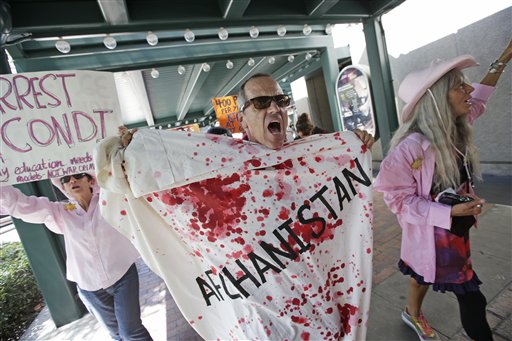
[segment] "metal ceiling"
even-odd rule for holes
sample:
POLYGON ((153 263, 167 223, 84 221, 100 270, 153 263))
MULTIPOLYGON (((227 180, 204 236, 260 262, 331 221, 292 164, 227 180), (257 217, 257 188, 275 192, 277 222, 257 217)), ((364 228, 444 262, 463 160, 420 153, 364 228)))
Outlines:
POLYGON ((149 105, 149 113, 133 117, 123 111, 123 121, 130 126, 172 124, 195 120, 205 122, 205 117, 213 117, 211 98, 234 94, 244 80, 256 72, 271 73, 286 92, 290 91, 290 82, 300 77, 331 68, 334 60, 349 57, 348 49, 334 52, 332 37, 325 33, 326 26, 342 23, 358 23, 376 18, 400 4, 405 0, 191 0, 183 1, 147 0, 11 0, 6 7, 12 21, 12 30, 3 13, 2 43, 12 57, 18 72, 83 69, 119 72, 138 88, 146 91, 149 105), (65 55, 57 50, 54 43, 61 38, 70 43, 71 51, 65 55), (117 40, 117 48, 110 50, 102 42, 108 33, 117 40), (146 40, 149 30, 157 35, 159 43, 151 47, 146 40), (193 42, 186 42, 183 36, 188 28, 196 34, 193 42), (217 34, 222 26, 230 33, 228 39, 221 41, 217 34), (286 26, 286 36, 277 36, 276 30, 279 25, 286 26), (259 29, 259 36, 251 39, 249 31, 253 25, 259 29), (182 76, 176 71, 179 65, 185 66, 186 72, 182 76), (309 36, 303 33, 305 23, 312 27, 309 36), (150 71, 155 67, 159 72, 159 78, 153 78, 150 71), (210 72, 202 71, 203 62, 211 66, 210 72), (233 69, 226 69, 228 59, 233 63, 233 69), (249 57, 255 60, 253 67, 248 65, 249 57), (288 62, 288 55, 294 55, 295 61, 288 62), (305 60, 308 53, 313 57, 309 60, 305 60))

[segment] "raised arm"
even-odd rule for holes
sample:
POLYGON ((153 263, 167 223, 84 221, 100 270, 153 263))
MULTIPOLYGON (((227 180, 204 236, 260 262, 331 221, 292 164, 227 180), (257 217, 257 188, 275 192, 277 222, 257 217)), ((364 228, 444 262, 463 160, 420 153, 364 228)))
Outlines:
POLYGON ((495 87, 505 68, 512 57, 512 39, 508 45, 502 53, 497 60, 492 63, 491 64, 488 71, 484 77, 480 82, 480 84, 491 86, 495 87))
POLYGON ((61 234, 63 233, 62 229, 63 225, 60 210, 61 203, 57 203, 51 202, 48 198, 44 197, 28 196, 24 194, 18 189, 12 186, 6 186, 4 187, 0 187, 0 213, 10 215, 29 223, 35 223, 44 224, 53 232, 61 234))

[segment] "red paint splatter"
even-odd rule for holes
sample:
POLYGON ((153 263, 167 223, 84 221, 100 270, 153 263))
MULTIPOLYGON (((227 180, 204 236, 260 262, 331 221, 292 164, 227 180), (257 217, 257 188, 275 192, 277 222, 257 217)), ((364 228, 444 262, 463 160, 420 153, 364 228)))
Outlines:
MULTIPOLYGON (((244 194, 250 190, 250 186, 244 183, 240 183, 240 174, 234 174, 225 178, 213 178, 194 183, 162 192, 161 201, 165 204, 171 206, 181 205, 185 202, 192 204, 195 215, 189 222, 189 227, 196 230, 199 229, 206 234, 207 238, 210 242, 214 242, 219 238, 224 238, 228 236, 228 233, 235 233, 238 227, 236 223, 241 219, 246 220, 247 216, 242 212, 246 202, 244 194)), ((245 244, 245 242, 241 237, 236 241, 241 244, 245 244)))
POLYGON ((273 191, 269 189, 267 189, 263 191, 263 197, 269 197, 273 195, 273 191))
POLYGON ((367 248, 366 252, 369 254, 370 254, 372 250, 370 249, 372 248, 367 248))
POLYGON ((106 200, 102 200, 102 205, 104 206, 108 205, 107 204, 106 200))
POLYGON ((124 216, 128 213, 124 210, 121 210, 120 214, 124 216))
POLYGON ((301 316, 291 316, 291 320, 296 323, 300 324, 304 324, 306 322, 306 318, 301 316))
POLYGON ((301 339, 305 341, 309 341, 310 335, 310 333, 306 332, 302 332, 301 335, 301 339))
POLYGON ((337 304, 337 306, 340 316, 343 332, 342 336, 343 336, 350 333, 351 332, 350 317, 356 314, 358 310, 358 308, 348 303, 347 303, 342 306, 341 304, 337 304))

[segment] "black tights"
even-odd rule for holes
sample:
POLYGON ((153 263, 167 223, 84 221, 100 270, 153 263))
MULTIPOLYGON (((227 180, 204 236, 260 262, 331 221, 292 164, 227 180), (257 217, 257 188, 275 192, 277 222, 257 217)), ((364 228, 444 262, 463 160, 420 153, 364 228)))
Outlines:
POLYGON ((471 292, 461 295, 456 294, 459 304, 460 313, 462 325, 464 329, 470 338, 477 341, 482 341, 493 340, 491 330, 486 319, 486 304, 487 304, 485 296, 479 291, 471 292))

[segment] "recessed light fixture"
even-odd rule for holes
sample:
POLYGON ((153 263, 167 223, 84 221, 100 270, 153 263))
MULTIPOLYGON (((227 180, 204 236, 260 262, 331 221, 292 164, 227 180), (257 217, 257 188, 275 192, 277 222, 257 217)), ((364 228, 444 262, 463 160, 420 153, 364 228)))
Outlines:
POLYGON ((149 31, 146 37, 146 40, 148 44, 152 46, 156 46, 158 43, 158 36, 154 33, 150 31, 149 31))
POLYGON ((117 45, 117 43, 116 39, 108 34, 107 35, 103 41, 105 46, 109 49, 115 49, 117 45))
POLYGON ((66 54, 70 52, 71 48, 70 44, 65 40, 61 39, 57 40, 55 44, 56 49, 60 52, 66 54))
POLYGON ((228 39, 229 34, 227 30, 223 27, 222 26, 219 30, 218 35, 219 39, 224 41, 228 39))
POLYGON ((193 42, 195 39, 195 35, 190 29, 186 29, 184 34, 184 38, 188 43, 193 42))
POLYGON ((285 36, 287 31, 285 26, 281 25, 279 27, 278 25, 277 32, 278 36, 282 37, 285 36))
POLYGON ((308 36, 312 31, 311 25, 310 27, 308 24, 305 24, 303 28, 303 34, 306 36, 308 36))
POLYGON ((252 26, 249 32, 250 37, 253 38, 257 38, 259 35, 259 29, 257 27, 253 26, 252 26))

